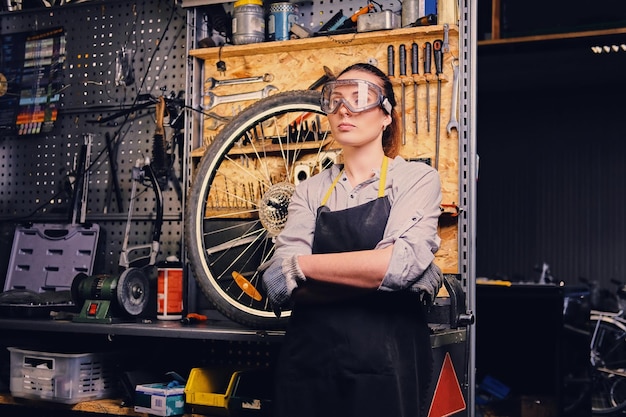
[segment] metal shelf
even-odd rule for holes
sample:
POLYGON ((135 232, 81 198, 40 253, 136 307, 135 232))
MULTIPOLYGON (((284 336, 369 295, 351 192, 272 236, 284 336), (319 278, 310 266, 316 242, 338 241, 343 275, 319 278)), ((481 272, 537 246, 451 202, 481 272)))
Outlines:
POLYGON ((27 332, 45 332, 77 334, 98 334, 116 336, 151 337, 176 338, 185 339, 237 341, 258 342, 279 342, 285 331, 265 330, 257 330, 244 327, 224 318, 209 318, 207 322, 188 325, 183 324, 177 321, 165 321, 153 320, 141 322, 127 322, 107 324, 93 323, 77 323, 66 320, 32 319, 20 319, 14 318, 0 319, 0 329, 27 332))

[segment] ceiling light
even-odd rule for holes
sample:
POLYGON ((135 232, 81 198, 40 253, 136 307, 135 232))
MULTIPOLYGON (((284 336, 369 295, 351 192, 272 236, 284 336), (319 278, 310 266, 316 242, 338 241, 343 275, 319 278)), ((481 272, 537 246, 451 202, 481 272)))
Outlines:
POLYGON ((591 51, 596 54, 606 53, 617 52, 626 52, 626 44, 623 43, 619 45, 615 44, 608 46, 610 45, 604 45, 600 46, 600 45, 591 46, 591 51))

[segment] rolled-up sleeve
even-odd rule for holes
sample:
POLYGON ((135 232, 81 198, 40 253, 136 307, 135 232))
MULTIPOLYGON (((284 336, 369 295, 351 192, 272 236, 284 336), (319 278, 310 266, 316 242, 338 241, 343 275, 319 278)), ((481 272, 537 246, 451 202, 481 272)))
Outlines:
POLYGON ((400 165, 403 169, 393 175, 392 189, 390 194, 393 196, 392 207, 384 238, 377 247, 382 248, 394 244, 390 264, 379 289, 383 291, 395 291, 410 288, 430 266, 439 247, 440 241, 437 231, 441 200, 441 184, 438 172, 425 164, 412 164, 408 168, 405 163, 400 165))

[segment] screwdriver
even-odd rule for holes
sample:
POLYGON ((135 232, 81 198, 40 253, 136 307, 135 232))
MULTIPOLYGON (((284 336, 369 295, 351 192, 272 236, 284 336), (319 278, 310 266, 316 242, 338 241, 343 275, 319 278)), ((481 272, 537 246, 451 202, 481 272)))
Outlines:
MULTIPOLYGON (((418 45, 413 41, 411 49, 411 65, 412 75, 418 75, 418 45)), ((418 132, 418 108, 417 87, 417 83, 415 77, 413 77, 413 84, 414 106, 415 130, 416 135, 418 132)))
POLYGON ((186 325, 191 324, 193 324, 207 321, 208 317, 205 315, 200 314, 196 313, 188 313, 187 316, 182 319, 181 318, 181 323, 186 325))
POLYGON ((437 111, 436 134, 435 168, 438 169, 439 156, 440 134, 440 125, 441 103, 441 76, 443 73, 443 41, 438 39, 433 42, 434 58, 438 84, 437 89, 437 111))
POLYGON ((432 46, 430 42, 426 42, 424 45, 424 74, 426 82, 427 93, 426 94, 427 118, 427 131, 430 132, 430 105, 429 82, 428 75, 431 74, 431 66, 432 46))
POLYGON ((395 62, 394 46, 390 44, 387 48, 387 60, 388 68, 387 75, 390 77, 394 77, 395 73, 394 60, 395 62))
POLYGON ((406 48, 404 44, 399 45, 399 63, 400 69, 399 69, 401 85, 401 95, 402 93, 401 101, 402 123, 402 144, 405 145, 406 143, 406 106, 404 78, 406 75, 406 48))

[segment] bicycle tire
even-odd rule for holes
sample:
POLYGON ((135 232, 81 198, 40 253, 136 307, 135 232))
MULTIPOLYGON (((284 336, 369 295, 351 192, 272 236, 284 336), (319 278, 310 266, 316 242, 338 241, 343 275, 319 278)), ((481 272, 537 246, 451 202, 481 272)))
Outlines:
POLYGON ((327 120, 320 108, 320 92, 306 90, 279 93, 260 100, 247 108, 228 123, 209 146, 195 171, 186 208, 185 229, 185 241, 190 267, 198 286, 219 312, 235 322, 254 328, 279 329, 284 328, 292 311, 283 311, 278 318, 268 301, 257 267, 271 257, 274 249, 274 240, 286 218, 286 211, 295 183, 317 172, 336 160, 339 150, 334 149, 327 120))
POLYGON ((610 317, 599 315, 591 315, 590 320, 592 336, 591 351, 591 378, 592 384, 591 399, 592 415, 610 415, 618 413, 626 408, 626 325, 610 317))
MULTIPOLYGON (((589 353, 579 349, 566 347, 562 353, 562 361, 564 373, 563 378, 562 394, 563 416, 582 417, 588 417, 591 413, 591 375, 589 363, 589 353)), ((582 346, 589 347, 591 339, 588 320, 580 325, 573 325, 569 323, 564 323, 564 333, 563 343, 567 346, 582 346)))

